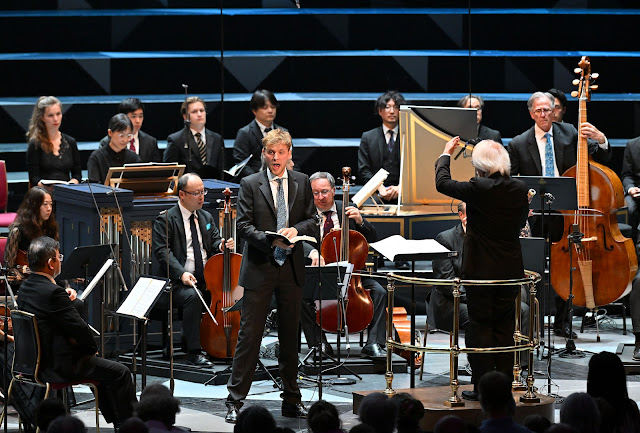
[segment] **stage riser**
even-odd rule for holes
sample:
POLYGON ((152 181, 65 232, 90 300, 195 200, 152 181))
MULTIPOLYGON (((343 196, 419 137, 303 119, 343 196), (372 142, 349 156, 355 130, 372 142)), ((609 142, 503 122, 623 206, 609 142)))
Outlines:
MULTIPOLYGON (((431 387, 415 389, 395 389, 396 393, 409 393, 415 398, 421 401, 424 406, 424 415, 419 424, 420 429, 428 432, 433 431, 438 420, 449 415, 459 416, 464 422, 478 426, 486 418, 478 402, 464 401, 465 407, 451 408, 444 406, 444 401, 450 397, 452 388, 448 387, 431 387)), ((525 404, 519 401, 520 396, 525 392, 519 391, 513 393, 516 404, 514 419, 521 424, 526 416, 534 414, 540 415, 555 423, 554 412, 555 399, 538 393, 541 402, 525 404)), ((371 393, 383 391, 358 391, 353 393, 353 413, 357 414, 361 403, 365 396, 371 393)), ((471 385, 460 386, 458 396, 462 390, 473 390, 471 385)))

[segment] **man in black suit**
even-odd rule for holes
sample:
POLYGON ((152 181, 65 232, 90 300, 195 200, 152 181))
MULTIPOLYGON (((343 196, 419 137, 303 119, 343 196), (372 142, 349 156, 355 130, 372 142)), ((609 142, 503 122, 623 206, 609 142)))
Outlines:
MULTIPOLYGON (((406 103, 401 93, 394 91, 388 91, 377 99, 375 106, 376 111, 382 120, 381 126, 363 133, 358 153, 358 161, 359 175, 363 183, 368 182, 382 167, 390 173, 378 190, 379 197, 388 203, 397 200, 400 190, 399 184, 400 180, 400 163, 401 159, 399 135, 399 114, 400 106, 406 103)), ((407 261, 396 261, 395 266, 399 269, 410 269, 407 261)))
POLYGON ((167 143, 163 158, 163 162, 176 162, 187 165, 185 172, 196 173, 204 178, 224 179, 224 143, 221 135, 205 128, 207 115, 205 101, 198 96, 191 96, 182 103, 181 112, 186 125, 183 129, 168 136, 167 143))
POLYGON ((133 127, 131 121, 127 115, 120 113, 115 115, 110 119, 108 127, 108 133, 109 141, 107 145, 99 148, 91 153, 87 164, 89 182, 104 184, 110 167, 121 167, 127 164, 140 162, 139 156, 127 148, 133 136, 132 131, 133 127))
MULTIPOLYGON (((141 128, 144 118, 144 106, 140 99, 136 98, 128 98, 120 102, 117 112, 127 115, 131 121, 133 128, 132 132, 133 136, 129 142, 128 148, 140 157, 141 162, 162 162, 162 156, 159 150, 156 138, 142 131, 141 128)), ((101 147, 107 146, 110 142, 110 138, 107 134, 100 142, 101 147)))
POLYGON ((462 108, 474 108, 477 112, 477 138, 483 140, 491 140, 502 144, 502 140, 500 132, 490 128, 482 124, 484 105, 484 100, 480 95, 470 94, 461 98, 457 103, 458 106, 462 108))
POLYGON ((554 107, 552 113, 552 118, 553 122, 563 122, 563 117, 566 112, 567 106, 567 100, 566 96, 563 91, 553 88, 548 90, 548 93, 552 95, 554 99, 554 107))
MULTIPOLYGON (((472 163, 478 175, 467 182, 460 182, 450 179, 450 159, 459 142, 459 137, 455 137, 446 144, 443 153, 436 163, 436 187, 439 192, 467 203, 467 233, 464 239, 464 254, 462 260, 462 279, 494 280, 524 278, 524 269, 519 237, 520 229, 525 225, 528 212, 527 188, 524 182, 509 177, 509 157, 503 146, 496 142, 485 140, 475 145, 472 157, 472 163)), ((466 290, 469 319, 465 337, 467 347, 483 347, 510 346, 514 344, 515 309, 514 303, 520 286, 468 286, 466 290)), ((512 373, 513 355, 509 353, 485 353, 468 355, 472 370, 472 381, 475 391, 463 391, 462 396, 469 399, 477 399, 477 384, 484 373, 495 369, 508 375, 512 373)))
POLYGON ((210 367, 211 363, 201 354, 200 337, 200 325, 203 305, 195 290, 199 290, 205 300, 210 299, 210 292, 206 291, 204 276, 204 265, 211 256, 223 251, 225 247, 233 249, 235 244, 232 238, 226 241, 220 237, 216 222, 210 213, 202 209, 206 193, 201 177, 192 173, 187 173, 180 178, 177 185, 179 202, 164 215, 159 215, 154 222, 153 231, 153 252, 159 263, 161 272, 168 269, 173 288, 173 306, 183 307, 183 336, 186 347, 182 349, 187 353, 187 361, 191 364, 210 367), (168 230, 168 242, 166 235, 168 230))
MULTIPOLYGON (((533 127, 512 139, 508 147, 511 164, 511 175, 534 176, 560 176, 568 169, 576 164, 577 158, 577 150, 578 132, 572 124, 553 122, 552 114, 555 104, 554 98, 550 93, 536 92, 529 99, 527 104, 530 115, 535 123, 533 127)), ((611 158, 610 148, 606 136, 590 123, 584 122, 581 126, 581 134, 588 139, 589 152, 596 161, 604 164, 611 158)), ((556 315, 553 332, 566 338, 570 337, 570 329, 569 324, 572 318, 566 308, 566 302, 557 295, 556 300, 556 315)), ((550 237, 552 241, 557 241, 562 234, 562 218, 550 222, 550 237)), ((543 236, 539 218, 532 217, 530 221, 533 236, 543 236)), ((577 338, 577 334, 572 333, 571 338, 577 338)))
POLYGON ((274 94, 270 90, 261 89, 255 91, 250 101, 250 107, 255 117, 249 124, 239 129, 234 144, 233 152, 234 164, 242 161, 251 155, 251 158, 237 177, 240 179, 262 170, 261 151, 262 153, 262 140, 267 133, 273 129, 282 129, 286 131, 287 129, 275 124, 274 122, 279 104, 274 94))
MULTIPOLYGON (((311 187, 318 215, 323 219, 320 228, 320 240, 332 229, 340 229, 342 222, 343 202, 335 199, 335 180, 331 174, 326 172, 317 172, 310 176, 311 187)), ((373 316, 368 328, 368 340, 361 352, 364 357, 379 357, 386 356, 386 291, 375 279, 362 276, 361 280, 364 288, 369 291, 373 304, 373 316)), ((320 335, 320 330, 315 320, 315 309, 305 301, 302 302, 301 325, 309 347, 316 346, 320 335)), ((376 231, 373 225, 363 218, 358 209, 353 206, 347 206, 345 212, 349 219, 349 228, 362 234, 368 243, 375 242, 377 238, 376 231)), ((320 259, 320 265, 324 266, 324 258, 320 256, 318 250, 305 242, 305 256, 311 259, 313 266, 317 266, 320 259)), ((322 337, 325 353, 331 356, 332 350, 327 343, 323 332, 322 337)))
POLYGON ((20 291, 20 308, 36 316, 42 352, 40 370, 42 379, 53 382, 64 382, 86 379, 98 381, 99 407, 106 421, 117 426, 132 415, 133 407, 136 402, 135 390, 129 370, 122 364, 97 357, 97 347, 92 332, 86 322, 81 318, 64 289, 56 284, 54 278, 60 273, 62 257, 59 252, 59 243, 48 237, 39 237, 31 243, 28 253, 29 266, 32 272, 28 279, 22 284, 20 291))
MULTIPOLYGON (((435 279, 451 279, 462 277, 462 264, 464 253, 464 243, 467 227, 466 203, 460 201, 458 205, 458 215, 461 223, 438 234, 435 240, 450 250, 458 253, 455 257, 433 260, 432 266, 435 279)), ((445 331, 452 332, 453 308, 452 286, 437 285, 431 292, 428 308, 428 315, 434 321, 429 324, 445 331)), ((460 329, 466 330, 469 320, 466 293, 466 288, 460 289, 464 292, 460 299, 459 319, 460 329)), ((529 315, 529 308, 523 297, 521 305, 521 330, 525 335, 528 331, 529 315)), ((523 296, 528 293, 524 290, 523 296)))
MULTIPOLYGON (((625 148, 621 174, 623 186, 625 194, 625 202, 628 208, 629 222, 632 228, 632 238, 638 243, 638 227, 640 220, 640 136, 629 140, 625 148)), ((633 332, 635 336, 635 346, 633 354, 633 359, 640 362, 640 317, 636 317, 640 314, 640 273, 635 276, 633 281, 631 294, 629 298, 633 332)))
POLYGON ((225 421, 235 423, 240 408, 250 389, 256 367, 262 335, 272 296, 275 291, 278 311, 278 334, 280 345, 279 361, 280 375, 284 390, 282 394, 282 415, 289 417, 306 417, 306 410, 301 402, 301 396, 297 382, 297 348, 300 308, 305 277, 305 259, 303 253, 303 246, 296 243, 289 247, 280 241, 271 241, 264 231, 277 231, 290 239, 299 235, 317 236, 313 198, 308 177, 301 173, 287 170, 286 165, 291 156, 291 137, 288 132, 275 128, 263 138, 263 155, 267 169, 242 179, 237 202, 237 231, 245 241, 238 284, 245 288, 240 329, 230 378, 227 385, 229 392, 226 403, 228 411, 225 421))

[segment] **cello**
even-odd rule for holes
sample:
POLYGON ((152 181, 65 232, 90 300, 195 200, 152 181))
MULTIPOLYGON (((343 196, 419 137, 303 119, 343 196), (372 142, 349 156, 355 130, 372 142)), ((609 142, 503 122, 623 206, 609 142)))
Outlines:
MULTIPOLYGON (((211 294, 211 302, 210 309, 218 324, 214 323, 210 316, 204 314, 200 326, 200 339, 201 347, 211 356, 217 358, 233 358, 240 326, 240 311, 232 311, 234 306, 243 297, 243 288, 238 285, 238 280, 242 255, 232 252, 226 247, 223 252, 215 255, 208 260, 204 268, 204 275, 207 289, 211 294)), ((227 188, 223 191, 224 199, 224 210, 223 239, 228 239, 232 237, 231 189, 227 188)))
POLYGON ((553 243, 551 247, 551 284, 561 298, 568 300, 570 293, 570 280, 573 276, 573 304, 586 307, 593 310, 597 307, 609 304, 626 295, 631 289, 631 282, 637 270, 637 261, 632 240, 623 236, 619 229, 616 217, 617 210, 624 206, 623 189, 619 177, 609 168, 593 161, 589 154, 587 140, 580 133, 582 123, 587 121, 586 103, 590 98, 591 91, 598 88, 591 82, 599 76, 591 73, 589 57, 583 56, 575 72, 581 74, 581 78, 573 81, 579 86, 577 91, 572 92, 573 97, 579 96, 579 124, 577 164, 566 171, 562 176, 575 177, 577 187, 578 210, 574 212, 564 212, 564 234, 560 241, 553 243), (580 242, 569 243, 570 233, 577 231, 585 235, 580 242), (572 261, 577 264, 576 271, 571 275, 572 261), (569 248, 573 248, 573 254, 571 258, 569 248))
MULTIPOLYGON (((335 300, 322 302, 322 309, 316 312, 316 320, 326 332, 338 333, 346 328, 350 333, 360 332, 367 328, 373 317, 373 304, 369 291, 363 288, 360 275, 353 275, 350 280, 345 299, 339 301, 335 300), (319 319, 322 313, 322 320, 319 319)), ((349 230, 349 218, 345 211, 349 201, 349 195, 351 167, 342 167, 343 181, 343 206, 341 218, 341 228, 333 230, 324 236, 321 247, 321 256, 325 258, 325 263, 332 263, 340 261, 347 261, 353 264, 355 270, 364 269, 369 249, 368 243, 364 235, 354 230, 349 230)))

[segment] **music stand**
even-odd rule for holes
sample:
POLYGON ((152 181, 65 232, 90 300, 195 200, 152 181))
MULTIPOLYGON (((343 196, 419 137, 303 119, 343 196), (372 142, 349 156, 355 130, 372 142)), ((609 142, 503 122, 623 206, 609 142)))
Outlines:
POLYGON ((110 167, 105 180, 104 184, 116 188, 122 188, 132 190, 135 195, 169 195, 176 194, 177 182, 184 171, 186 165, 180 165, 176 163, 137 163, 135 164, 127 164, 123 167, 110 167))
MULTIPOLYGON (((533 209, 538 211, 537 215, 541 215, 541 226, 542 234, 545 240, 544 256, 546 268, 549 271, 544 273, 543 279, 545 288, 544 295, 544 305, 552 298, 550 277, 551 273, 550 246, 550 231, 547 218, 550 218, 552 211, 573 211, 578 209, 577 198, 576 179, 571 177, 523 176, 514 176, 514 178, 522 180, 529 189, 535 190, 540 200, 533 199, 531 205, 536 201, 540 204, 536 207, 532 206, 533 209)), ((548 331, 547 336, 549 345, 548 352, 548 394, 551 394, 551 357, 553 350, 551 336, 551 312, 549 308, 548 319, 548 331)))
POLYGON ((105 244, 101 245, 82 246, 76 247, 64 261, 62 267, 61 272, 56 279, 58 281, 84 278, 84 285, 86 286, 90 275, 95 275, 98 271, 104 262, 108 259, 111 254, 112 248, 116 247, 115 243, 111 245, 105 244))

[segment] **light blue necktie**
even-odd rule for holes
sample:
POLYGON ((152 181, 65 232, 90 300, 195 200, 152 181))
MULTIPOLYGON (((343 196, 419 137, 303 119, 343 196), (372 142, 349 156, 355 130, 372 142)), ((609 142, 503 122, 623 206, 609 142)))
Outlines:
MULTIPOLYGON (((277 231, 286 227, 286 207, 284 195, 284 190, 282 186, 283 179, 281 178, 276 179, 278 185, 276 209, 277 207, 277 231)), ((274 258, 277 263, 281 266, 283 265, 286 259, 287 254, 286 250, 279 247, 275 247, 274 254, 274 258)))
POLYGON ((555 176, 554 163, 554 153, 550 135, 547 131, 544 136, 546 140, 545 149, 545 163, 544 176, 551 177, 555 176))

